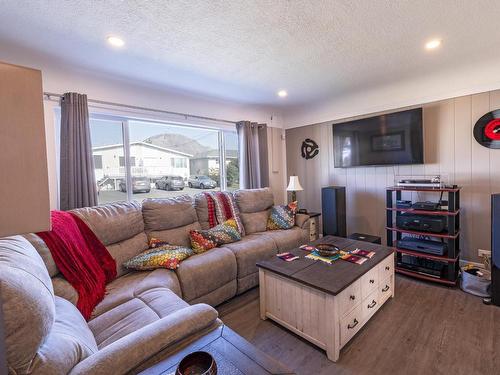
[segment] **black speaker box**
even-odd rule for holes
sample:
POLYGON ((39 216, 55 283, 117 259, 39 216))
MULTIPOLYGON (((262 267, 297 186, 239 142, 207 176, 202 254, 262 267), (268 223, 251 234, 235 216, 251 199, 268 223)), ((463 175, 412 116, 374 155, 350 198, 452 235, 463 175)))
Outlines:
POLYGON ((492 238, 491 242, 492 260, 492 266, 491 264, 492 273, 491 277, 492 281, 491 289, 492 299, 492 303, 500 307, 500 194, 493 194, 491 198, 491 221, 492 229, 491 227, 492 238))
POLYGON ((342 237, 346 237, 347 233, 346 228, 346 198, 345 187, 330 186, 322 188, 322 211, 323 235, 332 235, 342 237))

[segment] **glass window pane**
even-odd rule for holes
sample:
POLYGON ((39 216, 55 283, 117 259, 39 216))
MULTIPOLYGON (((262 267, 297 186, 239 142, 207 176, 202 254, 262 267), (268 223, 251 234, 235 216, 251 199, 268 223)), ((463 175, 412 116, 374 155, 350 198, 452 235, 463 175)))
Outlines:
POLYGON ((124 156, 122 125, 121 121, 116 121, 96 119, 90 118, 90 124, 91 138, 95 168, 95 174, 98 192, 98 203, 102 204, 111 202, 127 200, 126 189, 124 156))
POLYGON ((239 189, 239 158, 238 137, 236 132, 225 132, 224 137, 225 143, 226 169, 227 191, 233 191, 239 189))
POLYGON ((132 177, 139 181, 147 181, 149 185, 134 183, 133 199, 141 200, 150 197, 170 197, 183 194, 195 195, 201 191, 219 189, 219 135, 217 130, 206 129, 184 126, 137 121, 129 121, 130 155, 133 160, 131 164, 132 177))

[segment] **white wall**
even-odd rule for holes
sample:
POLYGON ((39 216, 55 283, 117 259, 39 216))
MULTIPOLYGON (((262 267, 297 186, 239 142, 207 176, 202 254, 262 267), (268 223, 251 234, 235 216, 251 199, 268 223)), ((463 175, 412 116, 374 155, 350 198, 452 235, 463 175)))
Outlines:
POLYGON ((456 97, 495 90, 500 88, 500 67, 497 61, 490 61, 486 60, 473 65, 448 69, 436 72, 431 75, 389 83, 385 85, 374 87, 364 87, 357 91, 347 92, 340 96, 326 99, 318 104, 292 108, 285 111, 283 120, 284 128, 290 128, 347 118, 404 107, 424 104, 456 97))
MULTIPOLYGON (((90 99, 100 100, 156 109, 160 109, 234 121, 243 120, 249 120, 267 124, 276 127, 282 127, 282 115, 269 107, 256 106, 231 102, 189 94, 157 87, 143 86, 137 83, 96 74, 91 72, 69 67, 44 55, 11 45, 0 44, 0 61, 34 68, 42 71, 44 92, 62 93, 72 91, 87 94, 90 99)), ((56 121, 53 110, 58 106, 55 102, 44 101, 48 160, 49 184, 51 199, 51 208, 57 208, 58 194, 57 180, 56 121)), ((281 185, 276 189, 282 189, 281 185)))

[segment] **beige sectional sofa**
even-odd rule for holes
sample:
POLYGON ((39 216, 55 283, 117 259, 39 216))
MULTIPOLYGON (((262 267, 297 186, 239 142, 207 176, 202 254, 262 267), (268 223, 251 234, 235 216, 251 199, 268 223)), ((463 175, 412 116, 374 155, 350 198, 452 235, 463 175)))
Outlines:
POLYGON ((107 248, 116 261, 118 277, 107 285, 107 295, 94 311, 91 319, 87 323, 76 308, 77 293, 59 272, 45 244, 35 234, 0 239, 0 271, 10 371, 14 374, 121 374, 135 371, 148 366, 174 347, 206 333, 221 324, 213 307, 259 284, 256 261, 307 242, 309 230, 306 215, 297 215, 296 227, 285 231, 265 231, 269 209, 274 204, 271 190, 265 189, 238 190, 234 194, 246 233, 241 241, 195 255, 183 261, 176 271, 162 269, 140 272, 130 272, 122 266, 125 261, 147 249, 149 238, 154 237, 166 240, 173 244, 189 246, 189 230, 208 228, 208 213, 206 198, 200 194, 194 199, 188 196, 165 199, 145 199, 142 204, 134 202, 112 204, 75 210, 76 214, 83 219, 107 248))

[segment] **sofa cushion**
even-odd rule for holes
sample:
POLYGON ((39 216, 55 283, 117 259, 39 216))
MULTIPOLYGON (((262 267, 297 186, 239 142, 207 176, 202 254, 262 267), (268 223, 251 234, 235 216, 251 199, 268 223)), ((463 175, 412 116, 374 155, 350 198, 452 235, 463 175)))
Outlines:
POLYGON ((193 204, 193 199, 187 195, 178 196, 178 197, 163 199, 147 199, 143 201, 143 214, 145 225, 145 229, 149 239, 154 238, 166 241, 172 245, 176 245, 190 247, 189 231, 193 230, 197 230, 201 229, 193 204))
POLYGON ((23 235, 33 246, 37 251, 43 260, 50 276, 53 277, 60 273, 60 272, 55 262, 49 249, 43 240, 39 236, 34 233, 29 233, 23 235))
POLYGON ((152 288, 142 292, 134 298, 130 299, 103 313, 89 322, 89 326, 95 336, 99 349, 101 349, 121 338, 146 326, 174 312, 190 306, 173 292, 165 288, 152 288))
POLYGON ((54 295, 51 280, 44 263, 37 251, 23 236, 0 238, 0 276, 4 322, 7 362, 14 373, 23 374, 28 372, 40 347, 46 340, 53 327, 55 316, 55 308, 54 295))
POLYGON ((267 230, 291 229, 295 224, 295 217, 297 209, 297 201, 289 203, 288 205, 281 205, 273 206, 271 210, 270 215, 267 221, 267 230))
POLYGON ((222 303, 230 299, 236 295, 237 291, 237 279, 232 279, 231 281, 215 290, 194 299, 189 302, 192 305, 203 303, 207 304, 211 306, 217 306, 222 303))
POLYGON ((202 229, 209 229, 210 227, 209 221, 208 206, 207 199, 205 195, 206 194, 200 193, 195 195, 194 200, 194 205, 198 219, 198 223, 199 222, 202 229))
POLYGON ((132 202, 120 202, 94 207, 80 208, 72 211, 85 221, 89 227, 106 247, 111 255, 115 259, 117 266, 117 277, 129 272, 123 265, 124 262, 147 249, 148 245, 147 237, 144 231, 144 223, 142 217, 141 205, 133 200, 132 202))
POLYGON ((181 298, 181 292, 179 282, 174 271, 163 269, 157 269, 152 271, 131 272, 123 276, 116 279, 107 285, 107 293, 104 299, 96 307, 93 313, 94 318, 126 302, 136 298, 141 299, 151 291, 171 291, 181 298))
POLYGON ((276 245, 279 252, 288 251, 301 245, 308 242, 309 231, 295 226, 293 228, 285 230, 276 230, 268 231, 260 233, 255 234, 269 239, 273 241, 276 245))
POLYGON ((88 375, 135 374, 142 370, 150 367, 167 356, 192 341, 191 339, 205 333, 221 324, 217 317, 217 311, 209 306, 202 304, 197 304, 176 311, 164 318, 158 320, 101 349, 95 354, 87 358, 72 369, 71 375, 88 375))
POLYGON ((181 262, 195 253, 191 248, 171 245, 163 245, 157 247, 151 248, 141 253, 124 263, 124 267, 129 269, 142 271, 147 270, 152 270, 160 268, 164 268, 173 270, 177 269, 181 262))
POLYGON ((96 235, 102 243, 106 246, 131 238, 144 231, 144 223, 140 204, 134 200, 130 202, 119 202, 93 207, 80 208, 71 211, 85 221, 89 227, 96 235))
POLYGON ((179 279, 184 300, 189 302, 197 298, 205 295, 217 289, 235 279, 237 270, 235 255, 228 248, 216 248, 209 251, 199 254, 194 255, 182 262, 178 269, 175 271, 179 279))
POLYGON ((154 198, 145 199, 142 204, 142 208, 145 226, 147 232, 154 231, 161 231, 185 226, 193 223, 198 220, 193 204, 193 199, 188 195, 182 195, 177 197, 162 199, 152 199, 154 198))
POLYGON ((267 228, 267 221, 270 213, 270 209, 265 211, 258 212, 252 213, 241 213, 241 217, 245 230, 246 234, 251 234, 259 232, 264 232, 267 228))
POLYGON ((239 209, 241 213, 253 213, 257 212, 266 211, 274 205, 274 198, 272 192, 270 188, 262 188, 258 189, 247 189, 237 190, 234 192, 234 196, 239 209))
POLYGON ((201 228, 199 222, 194 222, 194 223, 181 227, 159 231, 154 231, 148 232, 149 238, 154 237, 160 239, 169 243, 169 244, 187 247, 190 247, 191 245, 189 234, 191 230, 200 230, 201 228))
POLYGON ((210 229, 202 230, 194 230, 190 231, 191 248, 197 253, 201 253, 221 245, 236 242, 241 240, 241 235, 238 229, 238 225, 235 219, 230 219, 210 229))
POLYGON ((122 276, 130 271, 123 265, 126 261, 139 254, 148 248, 148 243, 146 234, 142 231, 133 237, 113 244, 106 247, 110 253, 115 260, 117 265, 117 276, 122 276))
POLYGON ((74 287, 61 275, 52 278, 52 283, 55 295, 63 298, 67 300, 76 306, 78 299, 78 293, 74 287))
POLYGON ((270 258, 277 254, 277 247, 275 242, 269 237, 257 234, 251 234, 246 236, 240 242, 224 245, 233 252, 236 258, 237 268, 237 275, 238 279, 250 274, 258 271, 256 264, 259 260, 270 258))
POLYGON ((265 231, 267 226, 267 222, 270 210, 274 203, 274 200, 272 192, 269 188, 263 188, 261 189, 250 189, 238 190, 234 192, 234 197, 240 211, 240 215, 246 234, 250 234, 265 231))
POLYGON ((93 334, 89 328, 85 320, 76 307, 66 300, 56 296, 55 299, 55 306, 56 316, 54 324, 50 333, 40 349, 31 367, 33 373, 38 374, 67 374, 76 365, 81 361, 98 351, 98 347, 93 334))

